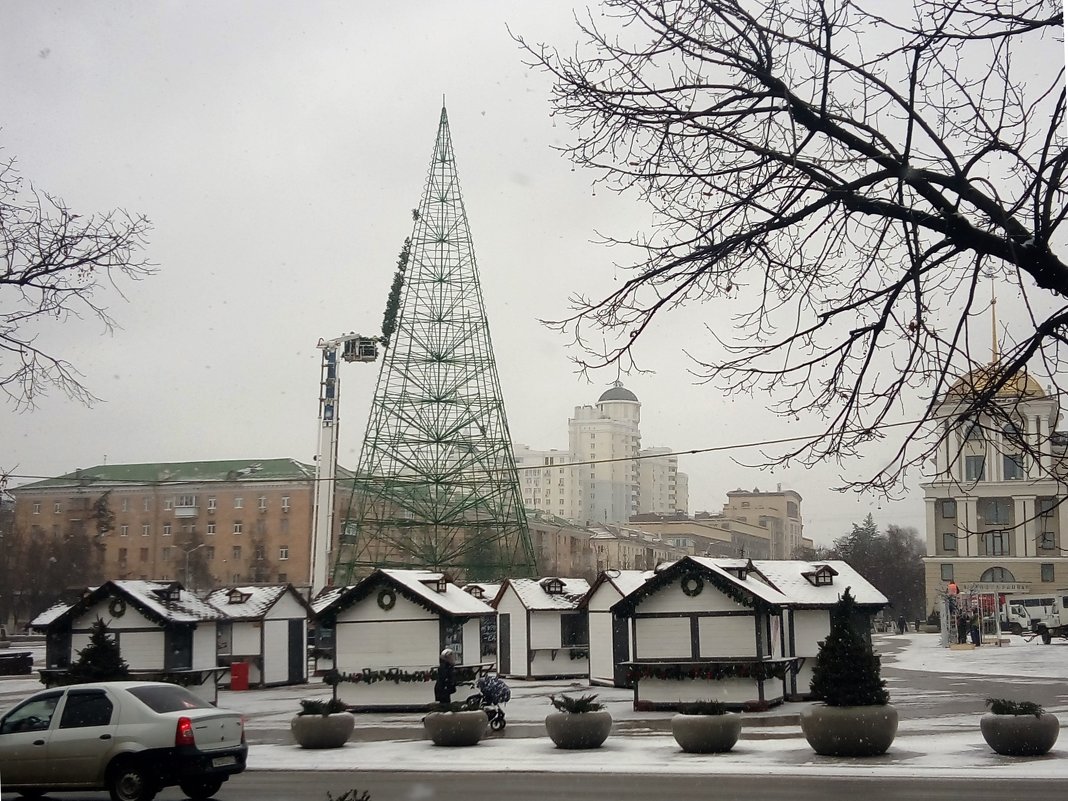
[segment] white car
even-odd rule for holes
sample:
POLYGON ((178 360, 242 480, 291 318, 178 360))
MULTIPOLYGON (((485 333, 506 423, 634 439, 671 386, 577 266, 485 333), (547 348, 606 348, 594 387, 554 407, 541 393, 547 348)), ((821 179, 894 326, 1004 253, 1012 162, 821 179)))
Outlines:
POLYGON ((244 770, 247 754, 242 716, 236 712, 216 708, 181 687, 166 683, 126 681, 81 684, 41 691, 19 703, 0 717, 0 787, 33 799, 53 790, 108 790, 113 801, 150 801, 162 787, 177 785, 194 801, 211 798, 229 777, 244 770))

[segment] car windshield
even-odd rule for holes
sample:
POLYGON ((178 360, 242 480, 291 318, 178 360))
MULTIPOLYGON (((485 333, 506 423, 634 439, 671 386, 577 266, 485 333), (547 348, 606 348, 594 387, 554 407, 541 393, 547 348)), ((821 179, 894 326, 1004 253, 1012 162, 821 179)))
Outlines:
POLYGON ((162 685, 158 686, 145 686, 130 688, 129 692, 147 706, 156 712, 161 713, 190 709, 207 708, 213 708, 210 704, 194 695, 182 687, 171 685, 162 685))

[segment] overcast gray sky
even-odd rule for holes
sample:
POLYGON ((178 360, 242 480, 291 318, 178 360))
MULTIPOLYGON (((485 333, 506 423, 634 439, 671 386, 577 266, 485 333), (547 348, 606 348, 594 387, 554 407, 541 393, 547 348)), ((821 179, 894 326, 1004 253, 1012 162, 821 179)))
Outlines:
MULTIPOLYGON (((106 338, 94 321, 74 322, 44 330, 41 340, 70 358, 103 402, 88 410, 56 395, 28 414, 4 409, 0 470, 42 477, 98 464, 234 458, 290 457, 310 461, 317 445, 318 340, 351 331, 378 332, 396 258, 423 188, 443 95, 447 101, 460 178, 475 245, 513 440, 541 448, 567 448, 567 420, 575 405, 591 403, 616 376, 608 371, 588 383, 575 375, 565 339, 536 321, 563 313, 570 292, 602 290, 621 279, 611 263, 626 256, 590 243, 598 229, 625 236, 650 223, 646 207, 590 187, 593 175, 577 171, 551 149, 568 135, 549 118, 549 80, 525 67, 505 28, 568 49, 575 40, 571 3, 561 0, 516 3, 482 0, 396 2, 0 2, 0 151, 16 158, 25 178, 62 197, 80 214, 120 207, 148 215, 154 224, 148 254, 160 273, 142 283, 122 286, 128 300, 109 304, 123 329, 106 338)), ((749 400, 730 400, 692 382, 682 344, 698 345, 721 311, 693 306, 646 336, 638 357, 656 373, 622 379, 642 400, 642 443, 683 450, 741 443, 814 430, 818 421, 779 422, 749 400)), ((772 473, 738 467, 724 454, 682 457, 681 468, 690 474, 691 511, 719 508, 731 488, 793 488, 803 494, 806 534, 827 543, 871 510, 880 523, 923 526, 923 502, 917 489, 908 501, 893 504, 828 492, 843 470, 854 475, 875 463, 772 473)), ((341 463, 354 469, 378 366, 343 366, 341 463)))

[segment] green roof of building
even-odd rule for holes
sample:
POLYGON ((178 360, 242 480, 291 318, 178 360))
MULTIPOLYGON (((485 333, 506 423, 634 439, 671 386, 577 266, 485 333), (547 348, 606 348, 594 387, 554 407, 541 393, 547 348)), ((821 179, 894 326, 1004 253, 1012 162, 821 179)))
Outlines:
MULTIPOLYGON (((257 459, 102 465, 77 470, 59 477, 46 479, 11 489, 15 492, 73 486, 84 486, 98 484, 164 484, 210 482, 310 480, 315 478, 315 466, 287 458, 275 459, 257 459)), ((338 465, 337 474, 338 479, 351 479, 354 474, 338 465)))

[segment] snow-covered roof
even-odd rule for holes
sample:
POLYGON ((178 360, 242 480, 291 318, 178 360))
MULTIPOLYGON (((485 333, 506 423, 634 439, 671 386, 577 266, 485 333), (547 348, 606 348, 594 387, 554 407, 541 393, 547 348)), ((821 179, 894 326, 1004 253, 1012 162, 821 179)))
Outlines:
POLYGON ((858 605, 887 605, 888 599, 846 562, 838 560, 811 562, 795 560, 761 560, 753 562, 754 567, 776 588, 788 598, 791 604, 830 606, 837 602, 848 586, 858 605), (827 566, 836 572, 832 583, 815 586, 802 574, 815 572, 821 566, 827 566))
MULTIPOLYGON (((487 603, 474 597, 447 579, 443 573, 423 570, 380 569, 377 573, 383 574, 393 581, 402 586, 413 595, 419 597, 445 613, 455 615, 492 613, 493 609, 487 603), (445 592, 439 592, 428 584, 434 584, 446 578, 445 592)), ((363 581, 369 581, 375 578, 375 573, 363 581)))
POLYGON ((335 601, 346 592, 353 589, 356 585, 337 586, 325 587, 311 602, 312 609, 317 615, 335 601))
POLYGON ((463 586, 463 590, 471 595, 474 588, 482 589, 481 599, 488 603, 496 597, 502 585, 498 583, 470 582, 463 586))
POLYGON ((589 583, 584 578, 566 578, 548 577, 541 579, 529 579, 523 578, 509 579, 506 583, 516 594, 523 606, 530 610, 574 610, 590 589, 589 583), (547 587, 554 579, 562 583, 562 593, 549 593, 547 587))
POLYGON ((685 557, 708 569, 725 577, 738 586, 747 590, 755 596, 769 603, 780 605, 787 605, 790 599, 781 592, 753 573, 748 571, 743 579, 732 570, 748 567, 748 560, 720 560, 704 557, 692 557, 685 557))
POLYGON ((59 602, 40 613, 29 622, 28 627, 32 629, 42 628, 46 627, 68 610, 72 605, 67 603, 59 602))
POLYGON ((108 582, 95 590, 89 597, 105 591, 110 587, 118 589, 137 605, 161 618, 175 622, 191 622, 219 620, 225 617, 223 613, 174 582, 142 580, 119 580, 108 582))
POLYGON ((233 619, 261 619, 281 597, 292 589, 290 584, 264 586, 241 586, 221 588, 210 593, 206 600, 211 605, 233 619))

